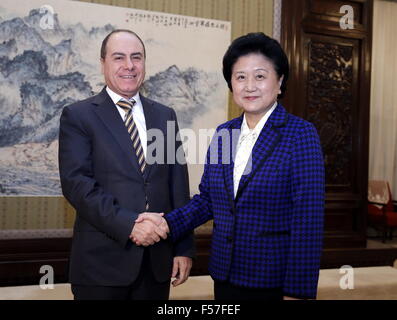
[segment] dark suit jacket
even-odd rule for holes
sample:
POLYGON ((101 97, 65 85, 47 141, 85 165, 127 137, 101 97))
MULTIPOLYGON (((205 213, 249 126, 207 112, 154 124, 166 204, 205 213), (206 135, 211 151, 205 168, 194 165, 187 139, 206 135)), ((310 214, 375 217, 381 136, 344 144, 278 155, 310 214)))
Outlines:
MULTIPOLYGON (((70 262, 70 283, 84 285, 121 286, 132 284, 139 272, 144 249, 133 244, 129 237, 138 214, 145 211, 145 194, 149 203, 149 211, 166 213, 187 203, 189 199, 189 191, 187 169, 186 165, 177 164, 167 164, 167 152, 163 163, 148 165, 143 176, 140 171, 131 140, 117 109, 105 89, 97 95, 64 108, 60 121, 59 148, 59 168, 63 194, 76 210, 76 216, 70 262)), ((173 256, 193 256, 193 236, 191 234, 174 244, 168 239, 149 247, 153 273, 158 281, 165 281, 171 278, 173 256)), ((174 110, 141 96, 147 130, 154 128, 161 130, 166 138, 163 143, 175 143, 177 151, 182 142, 176 140, 176 133, 167 136, 167 121, 173 121, 178 129, 174 110)))

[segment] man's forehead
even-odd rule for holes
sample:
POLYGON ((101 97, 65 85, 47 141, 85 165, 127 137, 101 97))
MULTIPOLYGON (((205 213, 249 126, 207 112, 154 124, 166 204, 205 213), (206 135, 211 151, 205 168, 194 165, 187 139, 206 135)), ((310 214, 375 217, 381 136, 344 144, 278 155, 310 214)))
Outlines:
POLYGON ((134 47, 136 51, 137 50, 143 53, 143 45, 139 39, 133 34, 125 32, 119 32, 121 33, 116 33, 111 36, 108 41, 107 45, 108 49, 119 47, 127 48, 128 47, 134 47))

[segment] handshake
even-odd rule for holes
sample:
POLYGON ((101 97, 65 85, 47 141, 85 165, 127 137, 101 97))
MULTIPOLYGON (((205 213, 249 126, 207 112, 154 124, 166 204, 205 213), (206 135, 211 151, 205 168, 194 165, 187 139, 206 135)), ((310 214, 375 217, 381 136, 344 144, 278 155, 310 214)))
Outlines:
POLYGON ((141 246, 148 246, 160 241, 160 239, 166 239, 169 232, 169 228, 167 222, 163 217, 165 213, 143 212, 138 217, 135 221, 135 224, 129 237, 136 245, 141 246))

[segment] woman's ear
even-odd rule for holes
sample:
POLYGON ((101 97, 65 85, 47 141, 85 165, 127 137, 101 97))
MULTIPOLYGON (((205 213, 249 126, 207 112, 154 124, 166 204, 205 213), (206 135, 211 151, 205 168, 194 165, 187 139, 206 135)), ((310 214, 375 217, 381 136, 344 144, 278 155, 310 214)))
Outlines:
POLYGON ((279 80, 279 86, 281 87, 283 79, 284 79, 284 75, 282 75, 279 80))
POLYGON ((279 80, 279 90, 278 94, 281 94, 281 87, 284 77, 284 75, 282 75, 279 80))

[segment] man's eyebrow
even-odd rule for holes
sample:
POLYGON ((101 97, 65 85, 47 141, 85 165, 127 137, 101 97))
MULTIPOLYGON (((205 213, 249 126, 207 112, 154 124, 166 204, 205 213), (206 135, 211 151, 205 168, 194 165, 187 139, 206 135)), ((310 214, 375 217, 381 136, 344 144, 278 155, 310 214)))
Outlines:
MULTIPOLYGON (((112 53, 112 57, 114 55, 120 55, 124 56, 127 54, 120 52, 116 52, 112 53)), ((143 56, 143 53, 139 52, 135 52, 130 54, 135 56, 137 55, 142 56, 143 56)))
MULTIPOLYGON (((110 55, 112 56, 116 56, 124 57, 128 56, 124 53, 120 52, 115 52, 110 55)), ((135 52, 131 54, 130 53, 130 58, 131 56, 134 57, 142 57, 144 56, 143 53, 139 52, 135 52)))

